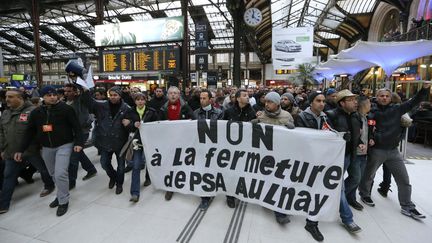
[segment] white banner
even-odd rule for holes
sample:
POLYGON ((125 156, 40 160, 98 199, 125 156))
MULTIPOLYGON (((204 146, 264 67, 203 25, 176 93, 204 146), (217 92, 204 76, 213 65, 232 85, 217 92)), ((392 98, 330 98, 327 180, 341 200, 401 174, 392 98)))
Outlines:
POLYGON ((339 208, 345 146, 344 140, 332 132, 301 128, 290 130, 281 126, 222 121, 198 120, 200 121, 167 121, 142 124, 140 131, 152 184, 158 189, 200 196, 214 196, 218 194, 230 195, 244 201, 260 205, 275 211, 290 214, 308 216, 310 220, 331 221, 337 218, 339 208))
POLYGON ((312 58, 313 54, 313 27, 301 27, 297 28, 273 28, 272 33, 272 61, 274 70, 283 69, 295 69, 298 64, 306 63, 310 62, 310 58, 312 58))

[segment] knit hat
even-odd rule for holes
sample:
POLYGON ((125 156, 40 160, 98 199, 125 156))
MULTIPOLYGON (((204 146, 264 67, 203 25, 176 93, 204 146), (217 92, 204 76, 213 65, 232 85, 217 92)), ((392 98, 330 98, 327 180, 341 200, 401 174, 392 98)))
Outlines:
POLYGON ((42 88, 39 93, 40 93, 41 97, 42 97, 48 94, 53 94, 57 95, 57 90, 52 86, 46 86, 42 88))
POLYGON ((120 87, 118 86, 113 86, 110 90, 109 88, 109 93, 110 91, 115 92, 119 95, 121 96, 122 95, 122 91, 120 87))
POLYGON ((294 97, 293 94, 292 94, 288 92, 286 94, 285 92, 282 96, 281 94, 281 97, 287 97, 292 104, 295 104, 296 102, 294 97))
POLYGON ((276 92, 272 91, 273 92, 269 92, 265 97, 265 100, 271 101, 271 102, 276 104, 279 105, 280 105, 280 99, 281 99, 280 95, 276 92))
POLYGON ((314 99, 319 95, 323 95, 325 94, 321 91, 314 91, 310 93, 308 99, 308 100, 310 104, 313 103, 314 99))
POLYGON ((333 94, 337 92, 334 88, 329 88, 326 93, 326 96, 333 94))

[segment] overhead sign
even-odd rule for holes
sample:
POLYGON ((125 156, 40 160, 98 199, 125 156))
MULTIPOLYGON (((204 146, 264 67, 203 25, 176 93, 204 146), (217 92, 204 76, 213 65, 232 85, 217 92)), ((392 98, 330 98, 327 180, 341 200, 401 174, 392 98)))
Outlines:
POLYGON ((206 53, 202 54, 195 54, 195 58, 196 70, 199 71, 204 71, 208 70, 208 54, 206 53))
POLYGON ((179 41, 183 40, 184 24, 184 19, 182 15, 177 17, 173 17, 153 19, 144 21, 134 21, 118 23, 114 24, 98 25, 95 26, 95 45, 99 47, 100 46, 132 45, 145 43, 164 42, 179 41))
POLYGON ((218 73, 216 72, 207 72, 207 85, 210 86, 215 86, 217 85, 218 77, 218 73))
POLYGON ((207 53, 208 51, 208 38, 207 23, 205 22, 197 22, 195 25, 195 52, 198 53, 207 53))
POLYGON ((313 55, 313 27, 301 27, 297 28, 272 28, 272 58, 273 66, 274 70, 281 69, 295 69, 298 64, 309 62, 313 55))
POLYGON ((172 71, 174 72, 178 70, 180 65, 180 47, 176 46, 172 46, 168 47, 161 47, 145 48, 121 50, 103 51, 101 58, 102 68, 103 72, 116 72, 139 71, 172 71))
POLYGON ((345 150, 345 143, 342 137, 332 132, 304 128, 288 129, 282 126, 275 126, 263 124, 254 124, 246 122, 214 121, 207 120, 187 121, 146 122, 139 127, 152 185, 159 189, 204 197, 214 196, 218 194, 234 196, 242 201, 253 203, 283 213, 307 216, 312 221, 332 221, 338 218, 341 188, 343 181, 343 165, 345 150))

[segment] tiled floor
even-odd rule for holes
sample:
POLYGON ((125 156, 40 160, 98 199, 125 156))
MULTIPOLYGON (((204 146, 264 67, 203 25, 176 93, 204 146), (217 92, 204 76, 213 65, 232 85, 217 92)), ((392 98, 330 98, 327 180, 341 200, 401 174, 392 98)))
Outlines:
MULTIPOLYGON (((250 243, 267 242, 314 242, 311 236, 303 229, 305 221, 304 217, 292 217, 292 222, 284 226, 279 226, 275 221, 271 211, 254 205, 241 203, 236 210, 225 207, 225 198, 220 196, 214 199, 209 209, 205 213, 196 209, 200 201, 197 197, 175 194, 170 202, 165 202, 163 193, 150 187, 142 189, 140 201, 136 204, 129 203, 130 172, 126 177, 124 192, 120 195, 115 195, 114 190, 107 189, 108 179, 99 164, 95 149, 90 148, 85 151, 95 163, 99 171, 98 175, 88 181, 77 180, 77 187, 72 192, 69 212, 62 217, 55 217, 55 210, 48 207, 55 194, 40 199, 38 195, 42 187, 40 178, 36 176, 36 183, 29 185, 22 183, 16 189, 10 211, 0 216, 0 243, 8 243, 51 242, 56 243, 117 242, 210 242, 246 242, 250 243)), ((325 242, 364 242, 423 243, 432 242, 432 185, 432 160, 409 160, 414 163, 407 164, 413 188, 413 199, 420 211, 428 215, 424 221, 417 221, 400 214, 397 199, 396 187, 387 199, 379 196, 374 188, 372 195, 377 207, 366 207, 362 212, 354 211, 355 220, 364 230, 356 235, 350 235, 338 222, 320 223, 320 228, 325 237, 325 242)), ((432 154, 431 148, 425 148, 426 153, 432 154)), ((80 170, 80 178, 85 174, 80 170)))

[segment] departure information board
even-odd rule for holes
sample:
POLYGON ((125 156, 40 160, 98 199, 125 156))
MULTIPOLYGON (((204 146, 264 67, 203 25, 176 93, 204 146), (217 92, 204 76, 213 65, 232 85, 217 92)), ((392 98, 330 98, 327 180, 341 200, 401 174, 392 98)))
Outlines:
POLYGON ((101 58, 102 68, 103 72, 119 72, 142 71, 178 71, 180 64, 180 49, 177 45, 172 47, 143 48, 137 49, 118 50, 104 51, 101 58))

